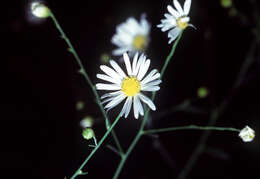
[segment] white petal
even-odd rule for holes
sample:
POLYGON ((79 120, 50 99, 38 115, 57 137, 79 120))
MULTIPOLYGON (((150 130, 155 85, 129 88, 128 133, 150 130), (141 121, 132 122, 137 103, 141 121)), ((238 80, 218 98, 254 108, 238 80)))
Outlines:
POLYGON ((149 98, 144 95, 140 93, 139 96, 141 100, 149 106, 152 110, 156 110, 156 108, 154 104, 149 98))
POLYGON ((184 17, 179 20, 183 23, 185 23, 190 21, 190 18, 188 17, 184 17))
POLYGON ((142 65, 144 65, 146 57, 144 54, 141 54, 139 58, 136 66, 135 71, 134 70, 132 75, 134 76, 138 76, 137 75, 142 65))
POLYGON ((148 22, 144 16, 142 16, 140 22, 140 26, 138 26, 142 29, 140 29, 145 35, 149 34, 151 26, 148 22))
POLYGON ((141 104, 139 95, 135 96, 137 97, 136 102, 137 106, 139 109, 140 116, 141 114, 143 117, 144 114, 144 110, 142 104, 141 104))
POLYGON ((172 6, 168 5, 167 8, 170 13, 175 17, 175 19, 179 18, 181 15, 175 10, 174 10, 172 6))
POLYGON ((121 86, 114 84, 108 84, 98 83, 97 85, 96 83, 96 88, 99 90, 120 90, 121 88, 121 86))
POLYGON ((141 66, 137 77, 137 78, 140 82, 144 76, 147 72, 149 68, 150 64, 150 60, 149 59, 145 61, 144 65, 141 66))
POLYGON ((141 82, 142 85, 144 85, 150 82, 151 81, 155 80, 156 79, 160 78, 160 73, 158 73, 156 69, 152 70, 141 82))
POLYGON ((132 73, 130 61, 129 57, 127 53, 124 53, 123 56, 124 60, 127 70, 127 72, 129 76, 133 74, 132 73))
POLYGON ((123 107, 123 108, 120 113, 120 116, 123 116, 125 113, 125 117, 126 119, 131 109, 132 101, 132 97, 128 97, 123 107))
POLYGON ((112 54, 116 56, 122 55, 124 53, 128 51, 130 51, 130 49, 126 47, 121 47, 123 48, 119 48, 117 49, 112 51, 112 54))
POLYGON ((181 31, 181 29, 177 27, 175 27, 175 28, 169 31, 168 36, 170 39, 168 43, 170 44, 172 42, 177 38, 181 31))
POLYGON ((177 1, 179 0, 173 0, 174 5, 180 15, 181 16, 185 15, 184 14, 183 10, 179 2, 177 1))
POLYGON ((184 4, 184 14, 187 15, 188 15, 190 10, 191 4, 191 0, 186 0, 184 4))
POLYGON ((146 85, 142 85, 145 87, 146 86, 154 86, 158 85, 163 81, 159 80, 157 80, 144 84, 146 85))
POLYGON ((144 86, 144 87, 140 89, 143 91, 156 91, 160 90, 160 87, 158 86, 144 86))
POLYGON ((117 92, 113 92, 107 93, 105 94, 100 97, 102 99, 109 97, 117 96, 118 95, 122 93, 121 91, 115 91, 117 92))
POLYGON ((137 100, 139 100, 137 96, 134 96, 133 104, 134 114, 135 118, 138 119, 139 115, 139 106, 137 100))
POLYGON ((104 108, 106 109, 106 108, 110 109, 114 107, 124 100, 126 97, 124 94, 121 94, 113 98, 113 100, 107 104, 104 108))
POLYGON ((104 65, 102 65, 101 64, 100 69, 109 76, 118 80, 122 80, 123 78, 117 73, 112 69, 104 65))
POLYGON ((114 96, 109 98, 108 98, 102 101, 101 103, 102 105, 113 100, 115 97, 114 96))
POLYGON ((115 69, 118 74, 120 74, 121 77, 124 78, 126 77, 125 73, 123 71, 120 67, 114 60, 110 60, 110 62, 111 66, 115 69))
POLYGON ((116 79, 112 78, 111 77, 104 74, 97 74, 96 77, 103 80, 113 83, 121 85, 119 84, 121 84, 121 80, 116 79))
POLYGON ((133 60, 132 67, 133 75, 136 70, 136 67, 139 53, 137 52, 136 52, 134 57, 133 60))

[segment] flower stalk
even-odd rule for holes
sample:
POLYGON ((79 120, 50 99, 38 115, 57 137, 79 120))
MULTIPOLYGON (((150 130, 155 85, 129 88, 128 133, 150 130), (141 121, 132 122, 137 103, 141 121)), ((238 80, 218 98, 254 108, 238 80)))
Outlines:
POLYGON ((240 132, 240 130, 235 128, 220 127, 208 126, 203 126, 191 125, 187 125, 189 126, 184 126, 174 127, 166 128, 156 129, 146 130, 145 129, 144 134, 148 135, 146 134, 151 134, 158 133, 174 131, 181 130, 208 130, 213 131, 211 130, 220 131, 227 131, 240 132))
MULTIPOLYGON (((95 87, 91 81, 82 63, 82 62, 73 46, 61 27, 59 23, 54 15, 51 10, 49 10, 49 14, 55 25, 57 29, 60 33, 62 38, 64 39, 68 46, 69 47, 68 50, 74 57, 78 64, 80 68, 79 73, 82 74, 91 88, 93 93, 94 93, 96 100, 97 103, 105 119, 107 129, 110 128, 110 123, 107 115, 100 100, 100 98, 97 92, 95 87)), ((117 147, 120 153, 122 153, 124 152, 122 148, 114 130, 112 130, 112 135, 116 144, 117 147)))
MULTIPOLYGON (((128 157, 136 145, 138 141, 139 141, 141 137, 144 133, 144 128, 148 118, 150 110, 150 108, 148 108, 145 113, 141 124, 137 134, 124 155, 123 155, 119 164, 113 177, 113 179, 117 179, 118 178, 125 163, 128 157)), ((162 79, 162 77, 171 59, 174 54, 176 48, 182 35, 182 32, 178 37, 178 38, 174 43, 173 45, 170 53, 166 59, 162 69, 160 78, 162 79)), ((153 92, 151 99, 153 102, 156 94, 156 92, 153 92)))
POLYGON ((83 168, 95 153, 99 148, 107 137, 112 130, 119 120, 120 119, 120 115, 118 115, 114 122, 113 122, 111 126, 106 132, 99 142, 97 144, 95 147, 88 156, 78 169, 71 178, 72 179, 76 178, 79 174, 78 174, 80 170, 81 172, 83 168))

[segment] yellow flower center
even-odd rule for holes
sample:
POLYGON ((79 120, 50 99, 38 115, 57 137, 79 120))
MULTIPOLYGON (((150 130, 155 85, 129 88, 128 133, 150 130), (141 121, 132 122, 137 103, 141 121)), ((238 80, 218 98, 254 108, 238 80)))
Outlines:
POLYGON ((134 48, 138 50, 142 50, 146 47, 147 43, 147 40, 146 36, 142 35, 136 35, 134 38, 134 39, 132 44, 134 48))
POLYGON ((180 29, 184 30, 188 25, 188 20, 187 22, 183 22, 182 18, 184 17, 179 17, 177 20, 177 25, 180 29))
POLYGON ((126 77, 122 82, 122 84, 121 88, 123 89, 121 89, 123 93, 127 96, 133 96, 140 92, 141 87, 140 84, 139 80, 136 79, 136 77, 126 77))

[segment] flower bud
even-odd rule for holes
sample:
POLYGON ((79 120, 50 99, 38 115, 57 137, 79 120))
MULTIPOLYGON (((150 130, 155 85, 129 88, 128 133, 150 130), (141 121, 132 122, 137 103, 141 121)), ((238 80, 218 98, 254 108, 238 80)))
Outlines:
POLYGON ((230 8, 232 5, 232 0, 220 0, 220 3, 223 8, 230 8))
POLYGON ((250 142, 254 139, 255 135, 255 131, 248 126, 246 126, 240 131, 239 136, 244 142, 250 142))
POLYGON ((207 88, 205 87, 200 87, 199 89, 198 87, 197 94, 199 98, 206 98, 207 97, 209 92, 207 88))
POLYGON ((78 101, 76 104, 76 110, 80 111, 81 110, 83 109, 85 105, 83 101, 78 101))
POLYGON ((50 16, 50 10, 47 6, 40 2, 33 2, 31 5, 31 10, 33 15, 39 18, 46 18, 50 16))
POLYGON ((93 129, 89 128, 85 128, 87 129, 83 129, 82 134, 83 138, 87 140, 88 140, 92 139, 95 135, 93 129))

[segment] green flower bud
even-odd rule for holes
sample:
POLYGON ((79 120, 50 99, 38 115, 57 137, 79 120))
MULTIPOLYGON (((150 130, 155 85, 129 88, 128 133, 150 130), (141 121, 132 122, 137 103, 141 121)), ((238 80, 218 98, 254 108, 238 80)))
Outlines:
POLYGON ((92 139, 95 135, 93 129, 89 128, 85 128, 87 129, 83 129, 82 134, 83 138, 87 140, 88 140, 92 139))
POLYGON ((81 110, 83 109, 85 105, 83 101, 78 101, 76 104, 76 110, 80 111, 81 110))
POLYGON ((220 0, 220 3, 223 8, 230 8, 232 5, 232 0, 220 0))
POLYGON ((105 53, 101 55, 100 59, 102 63, 108 63, 110 59, 110 56, 106 53, 105 53))
POLYGON ((208 92, 209 93, 207 88, 205 87, 201 87, 197 90, 197 94, 199 98, 205 98, 208 96, 208 92))

